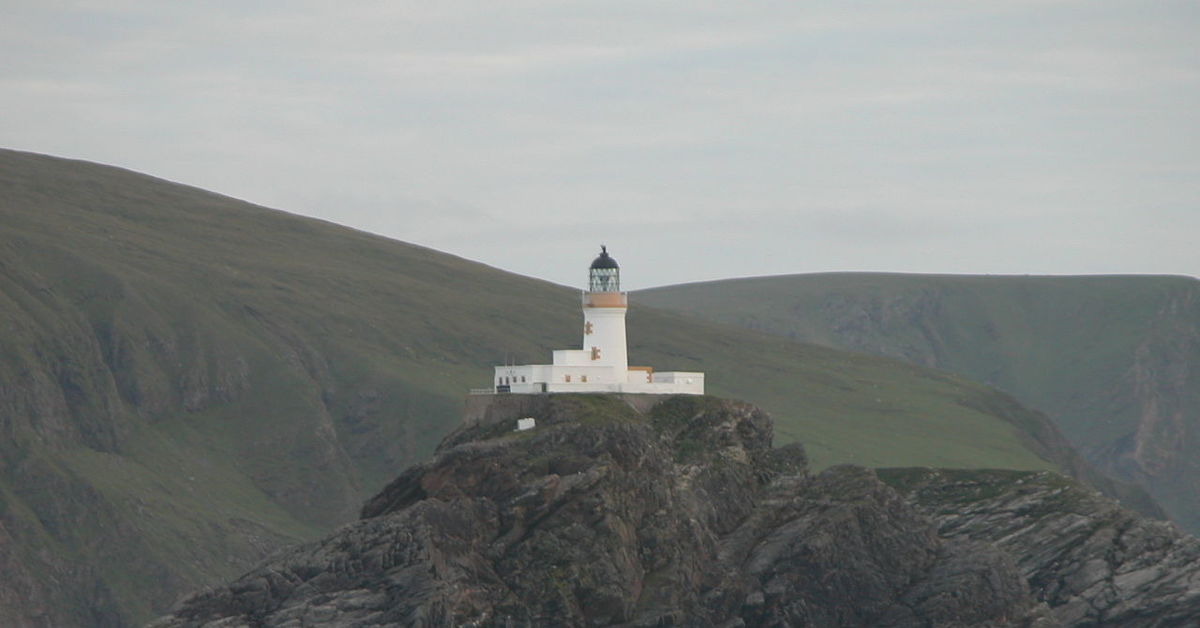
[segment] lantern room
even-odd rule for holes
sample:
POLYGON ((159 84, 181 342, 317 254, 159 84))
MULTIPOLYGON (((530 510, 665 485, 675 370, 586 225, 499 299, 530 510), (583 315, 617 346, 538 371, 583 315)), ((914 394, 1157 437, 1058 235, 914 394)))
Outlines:
POLYGON ((588 292, 620 292, 619 265, 607 252, 606 246, 602 245, 602 250, 599 256, 594 259, 590 267, 588 292))

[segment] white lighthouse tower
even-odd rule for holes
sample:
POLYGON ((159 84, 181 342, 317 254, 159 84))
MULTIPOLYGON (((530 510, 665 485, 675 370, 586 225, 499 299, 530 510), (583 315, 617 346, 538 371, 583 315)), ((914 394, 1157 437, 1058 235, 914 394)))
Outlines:
POLYGON ((628 295, 620 290, 620 267, 602 245, 600 254, 589 267, 588 288, 582 295, 583 322, 582 349, 553 350, 553 365, 508 365, 495 367, 494 387, 481 392, 496 393, 614 392, 678 394, 704 394, 704 374, 699 372, 655 372, 652 367, 628 366, 625 319, 628 295))
POLYGON ((584 320, 582 347, 589 352, 589 359, 594 365, 612 367, 615 379, 628 370, 625 318, 627 307, 627 294, 620 291, 620 272, 618 264, 607 252, 606 246, 602 246, 601 254, 592 262, 589 271, 588 289, 582 296, 584 320))

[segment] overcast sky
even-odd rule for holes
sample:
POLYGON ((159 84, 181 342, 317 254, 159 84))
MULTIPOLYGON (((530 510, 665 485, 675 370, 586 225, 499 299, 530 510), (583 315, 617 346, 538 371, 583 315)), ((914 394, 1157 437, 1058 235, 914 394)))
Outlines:
POLYGON ((295 213, 313 216, 474 259, 516 272, 578 287, 601 242, 620 260, 627 288, 739 276, 842 270, 978 273, 1200 273, 1200 3, 1189 1, 697 2, 519 0, 506 2, 438 0, 373 2, 229 1, 215 2, 0 0, 0 146, 119 165, 295 213))

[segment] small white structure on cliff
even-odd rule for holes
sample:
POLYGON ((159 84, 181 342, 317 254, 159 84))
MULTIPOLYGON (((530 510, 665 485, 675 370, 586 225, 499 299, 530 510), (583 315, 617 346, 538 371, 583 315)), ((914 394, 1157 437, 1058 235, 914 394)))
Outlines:
POLYGON ((589 270, 588 290, 582 294, 583 324, 583 349, 553 350, 553 364, 501 366, 495 367, 494 389, 488 392, 505 393, 613 392, 629 393, 704 394, 704 374, 697 372, 655 372, 652 367, 628 365, 625 320, 628 294, 620 291, 619 266, 603 246, 600 255, 593 261, 589 270))

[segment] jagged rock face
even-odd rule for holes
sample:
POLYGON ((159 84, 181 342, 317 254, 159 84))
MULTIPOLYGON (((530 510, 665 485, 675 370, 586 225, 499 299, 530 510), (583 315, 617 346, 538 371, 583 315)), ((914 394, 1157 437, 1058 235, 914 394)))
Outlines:
POLYGON ((909 469, 880 471, 883 477, 906 493, 937 522, 939 533, 948 538, 988 543, 1014 557, 1036 596, 1053 607, 1057 618, 1068 626, 1200 626, 1200 542, 1168 523, 1141 518, 1094 493, 1074 485, 1054 474, 1008 471, 956 471, 909 469))
POLYGON ((847 625, 915 626, 940 625, 1057 626, 1048 609, 1033 600, 1015 562, 990 545, 966 539, 943 540, 927 518, 864 468, 838 467, 811 478, 800 446, 771 449, 771 420, 754 406, 705 398, 672 397, 642 416, 611 396, 549 396, 529 412, 539 421, 535 430, 513 433, 514 420, 470 425, 449 436, 431 461, 409 469, 364 507, 362 519, 327 538, 277 558, 231 584, 193 596, 154 626, 532 625, 537 626, 659 625, 730 626, 847 625))
POLYGON ((1055 625, 1043 608, 1035 608, 1010 559, 979 543, 942 542, 924 518, 865 469, 847 466, 833 469, 812 479, 782 478, 768 486, 768 494, 749 519, 721 541, 720 561, 742 585, 732 589, 749 593, 738 616, 749 625, 884 626, 951 625, 1055 625))

